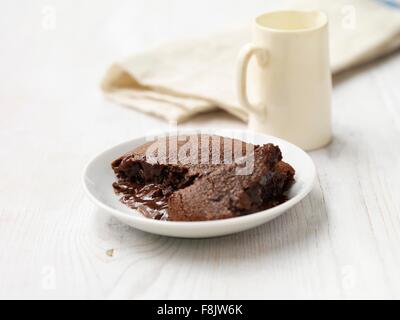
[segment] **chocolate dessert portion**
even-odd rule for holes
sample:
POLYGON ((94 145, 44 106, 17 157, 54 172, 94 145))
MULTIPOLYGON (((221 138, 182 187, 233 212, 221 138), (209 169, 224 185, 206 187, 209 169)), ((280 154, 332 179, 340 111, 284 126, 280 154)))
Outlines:
POLYGON ((170 137, 153 142, 147 143, 113 161, 112 167, 119 181, 113 184, 115 192, 121 195, 121 201, 128 206, 139 210, 147 217, 160 220, 183 221, 198 221, 222 219, 240 216, 275 206, 287 200, 285 194, 294 182, 295 171, 289 164, 282 162, 282 155, 279 147, 269 144, 261 146, 252 145, 238 140, 208 135, 193 135, 189 136, 170 137))
POLYGON ((238 175, 236 170, 242 164, 234 164, 221 167, 207 175, 200 177, 195 183, 184 189, 179 190, 171 195, 168 200, 169 220, 180 221, 193 221, 223 219, 239 216, 275 206, 286 199, 281 195, 292 185, 294 174, 294 170, 288 165, 282 162, 282 157, 279 148, 270 144, 262 146, 256 147, 254 154, 254 170, 252 174, 248 175, 238 175))

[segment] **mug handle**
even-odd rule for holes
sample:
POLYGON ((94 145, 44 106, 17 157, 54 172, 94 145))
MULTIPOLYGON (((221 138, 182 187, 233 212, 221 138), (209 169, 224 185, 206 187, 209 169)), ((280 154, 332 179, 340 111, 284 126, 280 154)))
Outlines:
POLYGON ((260 113, 260 108, 251 104, 248 98, 247 91, 247 77, 248 65, 253 55, 256 55, 258 62, 261 67, 266 67, 268 60, 268 53, 267 49, 261 47, 250 43, 245 45, 240 52, 238 60, 238 67, 237 88, 238 96, 240 104, 246 108, 250 111, 254 113, 260 113))

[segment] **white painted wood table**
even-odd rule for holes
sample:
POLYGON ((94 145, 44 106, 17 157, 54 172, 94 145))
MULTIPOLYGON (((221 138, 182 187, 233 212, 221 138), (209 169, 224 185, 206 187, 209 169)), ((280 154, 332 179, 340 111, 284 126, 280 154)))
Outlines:
MULTIPOLYGON (((98 90, 98 84, 105 69, 113 60, 140 48, 152 46, 161 41, 198 35, 246 23, 253 15, 275 5, 254 1, 244 1, 232 7, 229 1, 93 1, 75 2, 34 0, 21 5, 12 0, 3 0, 0 5, 0 156, 0 298, 306 298, 400 298, 400 55, 395 55, 337 78, 333 95, 335 140, 327 149, 310 153, 318 168, 318 181, 311 195, 299 205, 271 223, 247 232, 223 238, 204 240, 181 240, 150 235, 124 226, 97 209, 84 195, 80 182, 81 170, 91 156, 114 144, 145 133, 151 128, 167 128, 164 122, 105 101, 98 90), (210 13, 210 2, 215 10, 210 13)), ((243 124, 221 113, 201 116, 184 126, 242 128, 243 124)))

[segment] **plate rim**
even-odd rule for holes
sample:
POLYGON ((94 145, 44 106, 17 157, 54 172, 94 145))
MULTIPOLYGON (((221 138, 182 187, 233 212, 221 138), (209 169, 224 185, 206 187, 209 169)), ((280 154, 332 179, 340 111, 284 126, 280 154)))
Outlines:
POLYGON ((306 152, 299 147, 283 139, 270 135, 238 129, 180 129, 174 132, 190 134, 191 133, 211 133, 221 135, 220 133, 224 131, 231 133, 246 134, 251 134, 282 142, 291 146, 304 155, 307 160, 311 165, 311 179, 296 196, 283 203, 272 208, 241 216, 224 219, 201 221, 162 221, 147 218, 143 216, 139 216, 140 212, 134 209, 139 215, 132 215, 111 207, 96 198, 89 189, 86 182, 87 173, 91 165, 100 157, 114 149, 141 139, 146 139, 146 137, 169 134, 172 130, 164 130, 151 134, 144 135, 133 138, 112 146, 92 157, 85 166, 81 178, 81 182, 86 194, 93 203, 102 209, 112 214, 118 219, 124 220, 128 219, 149 225, 165 228, 178 228, 199 227, 203 228, 210 227, 216 227, 220 225, 233 224, 243 222, 249 222, 264 218, 271 218, 271 220, 282 214, 305 198, 311 191, 314 185, 316 178, 316 167, 314 162, 307 152, 306 152))

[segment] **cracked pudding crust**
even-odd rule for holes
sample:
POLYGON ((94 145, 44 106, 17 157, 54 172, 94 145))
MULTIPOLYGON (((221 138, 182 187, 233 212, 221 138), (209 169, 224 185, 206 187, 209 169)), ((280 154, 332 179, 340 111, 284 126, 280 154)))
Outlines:
POLYGON ((252 213, 279 205, 287 200, 285 194, 294 182, 295 170, 288 164, 282 161, 282 155, 279 147, 269 144, 260 146, 248 144, 241 141, 217 136, 201 135, 170 137, 157 143, 151 142, 143 145, 113 161, 112 167, 118 179, 113 185, 115 192, 121 196, 121 202, 131 208, 137 209, 147 217, 160 220, 181 221, 199 221, 231 218, 252 213))

